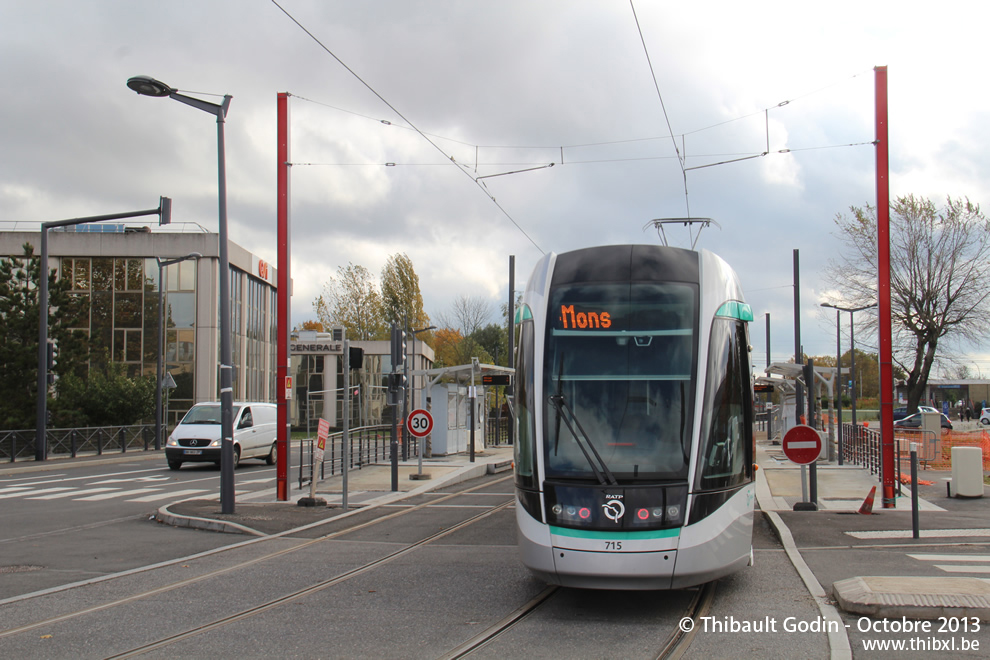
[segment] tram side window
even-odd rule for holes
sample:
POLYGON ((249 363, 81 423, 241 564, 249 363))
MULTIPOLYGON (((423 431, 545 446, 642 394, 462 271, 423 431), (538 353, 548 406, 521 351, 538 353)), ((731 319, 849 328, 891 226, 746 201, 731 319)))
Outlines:
POLYGON ((514 451, 516 482, 521 488, 536 488, 534 473, 534 420, 532 412, 536 403, 534 399, 534 371, 533 367, 534 353, 534 325, 532 321, 523 321, 520 329, 519 354, 516 367, 516 388, 515 407, 517 424, 514 451))
POLYGON ((746 331, 744 323, 732 319, 716 318, 712 327, 704 411, 698 470, 697 487, 702 490, 714 490, 730 488, 752 480, 752 424, 746 331))

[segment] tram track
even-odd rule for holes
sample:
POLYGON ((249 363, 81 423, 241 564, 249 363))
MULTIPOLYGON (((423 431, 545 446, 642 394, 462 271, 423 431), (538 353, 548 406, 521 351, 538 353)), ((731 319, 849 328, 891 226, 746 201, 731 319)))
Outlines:
MULTIPOLYGON (((695 636, 702 618, 708 615, 715 597, 717 580, 697 587, 696 592, 678 624, 656 656, 656 660, 676 660, 682 657, 689 647, 695 636), (683 625, 685 620, 690 620, 690 625, 683 625)), ((437 660, 460 660, 469 656, 495 641, 544 605, 560 592, 561 586, 550 585, 530 600, 494 624, 445 654, 438 656, 437 660)))
POLYGON ((127 651, 116 655, 107 656, 107 660, 121 660, 138 656, 246 619, 278 607, 288 604, 315 593, 334 586, 379 567, 484 519, 511 506, 514 501, 509 501, 478 514, 468 519, 385 556, 367 563, 362 566, 280 597, 217 620, 127 651))
MULTIPOLYGON (((457 497, 512 479, 510 475, 438 497, 429 501, 390 513, 280 550, 191 577, 100 604, 36 621, 0 631, 0 639, 66 622, 73 619, 114 609, 239 571, 243 571, 306 549, 324 542, 411 514, 431 506, 436 506, 457 497)), ((385 556, 336 576, 254 607, 168 638, 172 643, 268 610, 354 577, 402 556, 509 507, 515 502, 513 498, 385 556)), ((245 542, 208 552, 212 556, 241 549, 245 542)), ((50 596, 82 585, 67 585, 62 588, 39 593, 37 597, 50 596)), ((250 541, 249 544, 262 544, 285 536, 285 533, 250 541)), ((17 600, 23 602, 32 598, 29 594, 17 600)), ((188 559, 180 559, 168 564, 179 563, 188 559)), ((329 523, 341 520, 337 518, 325 522, 329 523)), ((135 571, 127 571, 126 575, 133 575, 135 571)), ((131 657, 126 654, 115 657, 131 657)), ((153 568, 161 568, 161 563, 153 568)), ((140 653, 150 651, 150 647, 140 653)), ((136 654, 133 650, 126 653, 136 654)))
MULTIPOLYGON (((169 629, 149 630, 143 640, 139 637, 105 650, 99 657, 130 658, 147 655, 161 657, 185 648, 191 643, 207 648, 217 634, 226 635, 225 628, 236 632, 238 623, 250 623, 252 617, 260 617, 264 621, 281 611, 291 611, 292 607, 307 606, 308 598, 364 575, 378 581, 376 570, 425 548, 459 532, 467 531, 468 537, 474 534, 467 529, 511 507, 516 499, 499 496, 485 510, 457 522, 447 522, 442 529, 419 538, 404 541, 401 548, 386 549, 388 553, 372 559, 367 557, 359 564, 313 583, 298 584, 262 598, 255 604, 248 602, 235 611, 218 612, 200 621, 188 620, 169 629), (204 635, 205 642, 193 641, 204 635)), ((367 520, 300 543, 290 548, 284 548, 197 575, 133 593, 22 625, 0 632, 0 639, 40 629, 44 632, 57 632, 63 622, 94 615, 103 620, 115 617, 114 610, 118 608, 126 609, 140 601, 183 589, 209 589, 209 579, 239 580, 241 575, 249 575, 265 569, 265 562, 273 562, 309 547, 319 551, 320 543, 330 541, 347 541, 346 535, 392 520, 396 520, 430 506, 456 506, 452 499, 467 494, 478 493, 512 477, 506 477, 442 495, 423 503, 387 513, 372 520, 367 520)), ((503 611, 516 607, 503 616, 495 612, 489 621, 499 618, 481 632, 464 641, 447 638, 444 644, 433 647, 441 658, 490 657, 498 649, 518 648, 520 637, 531 634, 531 625, 519 625, 535 614, 537 628, 549 620, 559 621, 560 612, 568 612, 567 621, 580 622, 582 600, 589 594, 554 586, 545 586, 522 605, 512 605, 503 611)), ((714 598, 714 584, 698 587, 695 594, 685 591, 680 601, 681 616, 690 617, 695 623, 707 614, 714 598)), ((678 658, 685 652, 695 635, 675 629, 655 658, 678 658)), ((677 624, 675 608, 659 608, 666 611, 664 627, 677 624)), ((401 565, 419 560, 408 558, 401 565)), ((610 611, 604 606, 596 612, 610 611)), ((412 519, 413 528, 420 524, 412 519)), ((214 552, 222 554, 223 548, 214 552)))
POLYGON ((657 660, 676 660, 682 657, 687 650, 699 629, 698 624, 703 617, 707 616, 715 597, 717 581, 713 581, 700 586, 690 604, 685 615, 680 621, 668 640, 657 656, 657 660), (689 618, 691 622, 690 627, 684 624, 689 618))

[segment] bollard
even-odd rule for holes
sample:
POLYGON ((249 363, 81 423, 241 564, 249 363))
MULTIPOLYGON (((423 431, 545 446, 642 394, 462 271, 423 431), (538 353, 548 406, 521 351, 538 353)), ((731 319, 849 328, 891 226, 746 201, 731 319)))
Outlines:
POLYGON ((919 522, 918 479, 917 471, 918 465, 917 442, 910 443, 911 478, 912 486, 912 523, 913 539, 920 539, 919 522))

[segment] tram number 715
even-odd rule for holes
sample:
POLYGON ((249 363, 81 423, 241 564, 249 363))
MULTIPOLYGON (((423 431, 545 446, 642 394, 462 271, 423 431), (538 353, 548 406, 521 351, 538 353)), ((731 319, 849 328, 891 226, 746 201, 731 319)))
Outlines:
POLYGON ((622 550, 622 541, 605 541, 605 551, 618 551, 622 550))

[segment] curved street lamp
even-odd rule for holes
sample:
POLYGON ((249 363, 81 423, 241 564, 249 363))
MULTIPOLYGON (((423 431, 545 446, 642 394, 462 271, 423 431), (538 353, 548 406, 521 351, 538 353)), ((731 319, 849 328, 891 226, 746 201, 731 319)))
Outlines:
POLYGON ((225 95, 220 105, 186 96, 164 83, 148 76, 135 76, 127 80, 127 87, 141 95, 156 97, 167 97, 216 116, 218 137, 219 257, 219 272, 220 396, 222 429, 221 442, 221 481, 220 485, 221 513, 234 513, 235 507, 234 497, 233 407, 230 299, 230 281, 228 247, 224 134, 224 121, 232 96, 225 95))

